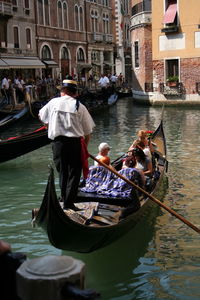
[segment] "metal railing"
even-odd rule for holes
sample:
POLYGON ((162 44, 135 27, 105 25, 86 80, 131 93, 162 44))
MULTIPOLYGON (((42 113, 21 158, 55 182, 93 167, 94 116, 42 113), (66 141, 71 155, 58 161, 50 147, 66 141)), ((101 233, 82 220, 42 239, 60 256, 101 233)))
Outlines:
POLYGON ((0 14, 2 14, 12 16, 13 14, 12 9, 12 5, 11 3, 1 2, 0 3, 0 14))
POLYGON ((159 86, 160 93, 162 93, 164 95, 170 95, 174 96, 178 95, 177 96, 185 94, 185 90, 184 86, 182 82, 177 82, 176 85, 172 86, 170 86, 164 83, 160 83, 159 86))

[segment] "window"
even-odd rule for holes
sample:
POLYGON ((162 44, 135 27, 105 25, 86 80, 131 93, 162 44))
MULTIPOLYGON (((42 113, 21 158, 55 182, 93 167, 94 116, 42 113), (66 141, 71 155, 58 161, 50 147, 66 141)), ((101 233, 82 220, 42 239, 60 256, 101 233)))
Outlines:
POLYGON ((107 0, 103 0, 102 3, 104 6, 109 6, 109 1, 107 0))
POLYGON ((49 7, 49 0, 38 0, 38 21, 40 25, 45 25, 49 26, 50 24, 49 7))
POLYGON ((13 28, 14 32, 14 48, 19 48, 19 31, 18 27, 15 27, 13 28))
POLYGON ((97 32, 98 30, 98 15, 97 11, 93 11, 92 9, 91 13, 91 17, 92 27, 92 32, 97 32))
POLYGON ((139 43, 140 42, 136 41, 134 43, 134 56, 135 64, 135 68, 138 68, 139 66, 139 43))
POLYGON ((94 62, 100 62, 100 51, 93 50, 91 53, 91 61, 94 62))
POLYGON ((29 4, 29 0, 24 0, 24 5, 25 9, 29 9, 30 8, 29 4))
POLYGON ((26 31, 26 40, 27 48, 30 49, 31 47, 31 32, 30 28, 27 28, 26 31))
POLYGON ((166 65, 165 70, 166 68, 166 80, 169 80, 169 78, 177 78, 178 80, 179 76, 179 60, 177 59, 168 59, 170 60, 166 60, 166 64, 164 65, 166 65))
POLYGON ((103 32, 105 33, 109 33, 109 18, 107 14, 103 14, 103 32))
POLYGON ((65 47, 63 47, 61 51, 61 59, 68 60, 69 60, 69 53, 67 48, 65 47))
POLYGON ((74 10, 75 12, 75 29, 79 31, 83 31, 84 29, 84 14, 83 9, 80 5, 80 7, 76 5, 74 10))
POLYGON ((49 8, 49 1, 48 0, 44 0, 44 5, 45 19, 45 25, 49 26, 50 24, 49 8))
POLYGON ((78 6, 75 6, 75 29, 78 30, 79 30, 79 21, 78 10, 78 6))
POLYGON ((80 62, 84 62, 85 61, 83 49, 79 48, 78 50, 77 57, 77 61, 80 62))
POLYGON ((79 8, 80 20, 80 29, 79 27, 80 31, 83 31, 84 29, 84 25, 83 21, 84 23, 83 18, 83 11, 82 7, 79 8))
POLYGON ((177 1, 175 0, 166 0, 165 5, 165 12, 163 22, 165 24, 176 24, 177 26, 177 1))
POLYGON ((57 6, 58 12, 57 17, 58 15, 58 27, 62 28, 63 26, 62 11, 62 5, 60 1, 58 1, 57 6))
POLYGON ((0 48, 2 47, 6 47, 7 45, 7 32, 6 27, 7 29, 7 24, 6 22, 2 22, 1 24, 0 22, 0 48))
POLYGON ((63 18, 64 28, 68 28, 68 8, 66 3, 64 1, 63 6, 63 18))
POLYGON ((44 25, 44 19, 43 4, 43 0, 38 0, 38 16, 39 24, 44 25))
POLYGON ((49 47, 45 45, 42 49, 42 59, 45 60, 50 60, 51 58, 51 53, 49 47))

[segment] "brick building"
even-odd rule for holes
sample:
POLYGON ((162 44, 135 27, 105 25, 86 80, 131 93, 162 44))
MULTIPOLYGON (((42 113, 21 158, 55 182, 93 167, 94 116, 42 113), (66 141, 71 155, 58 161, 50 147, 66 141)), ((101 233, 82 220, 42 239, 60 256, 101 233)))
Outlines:
POLYGON ((135 99, 142 100, 165 100, 169 99, 178 100, 200 100, 200 56, 199 52, 200 44, 200 29, 198 8, 200 8, 198 1, 192 0, 190 2, 182 0, 132 0, 131 33, 132 50, 133 80, 133 95, 135 99))
POLYGON ((68 74, 76 74, 80 77, 88 77, 89 72, 99 77, 104 72, 111 73, 114 67, 113 53, 114 51, 113 24, 112 7, 109 5, 110 1, 98 1, 72 0, 68 1, 64 0, 55 1, 51 0, 46 1, 42 0, 35 0, 36 24, 36 40, 39 57, 47 65, 46 73, 52 73, 53 77, 59 77, 63 78, 68 74))

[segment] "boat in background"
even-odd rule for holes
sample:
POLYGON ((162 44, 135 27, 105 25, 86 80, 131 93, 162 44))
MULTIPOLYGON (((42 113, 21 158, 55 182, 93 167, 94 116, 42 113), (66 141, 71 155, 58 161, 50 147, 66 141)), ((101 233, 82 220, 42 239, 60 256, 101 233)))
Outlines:
POLYGON ((12 137, 11 137, 7 139, 0 140, 0 163, 13 159, 30 152, 46 145, 50 143, 50 139, 48 139, 48 137, 47 130, 45 126, 43 126, 34 131, 20 136, 12 137))
POLYGON ((132 89, 130 88, 119 87, 121 88, 117 88, 116 91, 118 95, 119 98, 132 97, 132 89))
MULTIPOLYGON (((105 90, 93 90, 85 89, 81 91, 79 91, 79 96, 78 94, 77 98, 81 103, 87 107, 88 111, 92 114, 99 111, 106 109, 110 106, 115 104, 116 103, 118 99, 118 95, 113 88, 110 87, 105 90)), ((40 101, 36 101, 31 103, 31 109, 30 107, 31 114, 37 117, 40 109, 50 101, 51 99, 50 100, 40 101)), ((59 98, 59 95, 54 96, 59 98)))
POLYGON ((14 109, 12 105, 7 105, 2 109, 0 111, 0 130, 4 129, 11 125, 12 124, 29 116, 30 108, 29 110, 29 105, 23 104, 18 104, 14 109))
MULTIPOLYGON (((141 198, 135 191, 133 199, 116 198, 108 196, 98 195, 97 193, 79 192, 77 196, 77 200, 75 204, 80 211, 69 210, 63 210, 62 206, 57 197, 54 180, 54 173, 51 167, 49 177, 42 203, 39 209, 33 209, 32 216, 33 223, 43 228, 47 233, 50 243, 57 248, 64 250, 88 253, 106 246, 110 244, 124 235, 130 230, 147 214, 152 214, 152 207, 157 205, 150 198, 145 196, 141 198), (134 203, 139 203, 138 207, 133 206, 134 203)), ((161 182, 167 168, 166 151, 166 144, 162 121, 154 133, 153 132, 152 140, 157 146, 155 151, 156 155, 157 169, 159 177, 153 179, 151 191, 151 195, 155 195, 161 186, 161 182)), ((123 156, 112 163, 117 171, 121 168, 123 156)))

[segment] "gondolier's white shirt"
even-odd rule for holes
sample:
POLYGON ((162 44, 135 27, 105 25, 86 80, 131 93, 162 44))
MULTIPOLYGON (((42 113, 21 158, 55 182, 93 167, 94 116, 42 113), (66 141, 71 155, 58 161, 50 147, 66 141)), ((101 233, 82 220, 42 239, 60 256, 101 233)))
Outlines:
POLYGON ((77 112, 76 103, 76 99, 73 98, 67 95, 55 98, 54 98, 47 103, 39 112, 39 117, 44 124, 48 124, 48 137, 52 140, 59 136, 74 137, 80 137, 91 134, 95 126, 94 122, 86 107, 83 104, 79 103, 79 107, 77 112))

